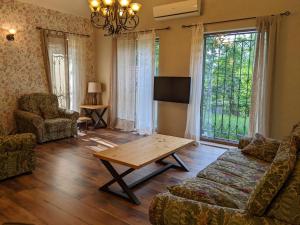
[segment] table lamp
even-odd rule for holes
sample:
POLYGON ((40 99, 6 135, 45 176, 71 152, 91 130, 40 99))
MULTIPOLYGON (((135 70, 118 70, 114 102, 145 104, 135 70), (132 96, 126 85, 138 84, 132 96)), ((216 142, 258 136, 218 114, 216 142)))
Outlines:
POLYGON ((93 94, 92 103, 93 105, 97 105, 97 94, 102 92, 101 85, 100 83, 94 82, 89 82, 88 85, 88 92, 89 94, 93 94))

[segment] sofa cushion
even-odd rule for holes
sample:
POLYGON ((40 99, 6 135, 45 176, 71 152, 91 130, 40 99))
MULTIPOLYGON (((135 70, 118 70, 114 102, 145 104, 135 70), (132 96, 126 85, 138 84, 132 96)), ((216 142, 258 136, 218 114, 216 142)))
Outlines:
POLYGON ((45 97, 43 101, 40 104, 40 110, 44 119, 51 119, 58 118, 59 116, 59 109, 57 97, 54 95, 50 95, 46 97, 45 97))
POLYGON ((300 122, 294 126, 292 132, 291 136, 292 135, 293 135, 295 139, 297 146, 298 149, 300 149, 300 122))
POLYGON ((193 178, 188 180, 187 179, 184 183, 176 185, 170 186, 169 185, 168 189, 172 194, 180 197, 189 199, 210 204, 224 207, 233 208, 244 209, 248 198, 248 194, 242 191, 236 189, 229 186, 225 185, 209 180, 201 178, 193 178))
POLYGON ((0 125, 0 136, 2 136, 6 135, 6 134, 5 130, 1 124, 0 125))
POLYGON ((217 160, 206 168, 198 173, 197 177, 202 178, 216 182, 233 188, 244 192, 250 194, 253 190, 258 181, 263 175, 265 171, 258 170, 234 163, 220 160, 217 160))
POLYGON ((58 118, 54 119, 46 119, 45 122, 46 131, 49 133, 65 132, 63 131, 67 130, 71 130, 72 122, 72 120, 65 118, 58 118))
POLYGON ((242 153, 251 155, 257 158, 268 162, 272 162, 276 154, 280 144, 280 142, 276 140, 268 138, 266 138, 262 135, 260 134, 256 134, 254 138, 252 139, 251 143, 244 148, 242 149, 242 153))
POLYGON ((273 199, 282 187, 295 166, 297 149, 294 137, 291 136, 282 142, 272 163, 270 167, 255 188, 255 190, 251 194, 247 204, 247 209, 250 214, 258 216, 262 216, 273 199))
POLYGON ((256 158, 249 155, 244 154, 238 149, 233 149, 227 151, 217 159, 220 160, 234 163, 235 164, 243 166, 257 170, 264 172, 269 168, 270 164, 270 163, 256 158))
POLYGON ((293 172, 285 184, 271 204, 267 214, 268 216, 285 222, 290 224, 299 225, 300 223, 300 154, 298 153, 296 164, 293 172))
POLYGON ((238 148, 241 149, 243 149, 252 142, 253 138, 251 137, 241 137, 239 140, 238 148))

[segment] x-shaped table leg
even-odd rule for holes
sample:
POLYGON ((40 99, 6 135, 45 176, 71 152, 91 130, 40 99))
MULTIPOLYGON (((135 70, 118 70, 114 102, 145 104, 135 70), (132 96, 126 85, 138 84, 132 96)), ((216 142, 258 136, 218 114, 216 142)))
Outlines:
POLYGON ((100 188, 100 190, 112 193, 122 197, 128 199, 139 206, 140 202, 136 196, 131 190, 128 186, 123 179, 123 177, 134 171, 134 169, 130 169, 126 171, 122 174, 120 175, 110 163, 111 162, 109 162, 105 160, 101 160, 104 165, 109 171, 113 177, 114 179, 109 182, 100 188), (125 193, 114 191, 110 189, 109 190, 109 186, 116 182, 117 182, 125 193))

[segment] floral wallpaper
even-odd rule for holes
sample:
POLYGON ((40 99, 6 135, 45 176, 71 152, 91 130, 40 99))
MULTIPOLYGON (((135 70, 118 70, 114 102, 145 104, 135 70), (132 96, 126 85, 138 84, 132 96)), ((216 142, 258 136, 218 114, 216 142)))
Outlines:
POLYGON ((41 48, 40 31, 35 28, 38 27, 86 34, 92 35, 88 38, 87 81, 96 80, 94 57, 94 31, 89 19, 84 18, 62 13, 52 10, 33 5, 12 0, 0 0, 0 125, 8 132, 14 131, 15 124, 13 113, 17 106, 17 100, 20 95, 36 92, 48 92, 47 80, 45 72, 41 48), (16 29, 15 41, 7 41, 6 37, 8 30, 13 28, 16 29))

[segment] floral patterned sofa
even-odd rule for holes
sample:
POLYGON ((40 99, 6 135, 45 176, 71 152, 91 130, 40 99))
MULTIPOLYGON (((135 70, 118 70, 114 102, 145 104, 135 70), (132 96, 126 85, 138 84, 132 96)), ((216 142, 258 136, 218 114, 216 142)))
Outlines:
POLYGON ((59 108, 57 96, 52 94, 35 93, 35 94, 25 95, 20 98, 18 102, 19 110, 15 110, 15 115, 18 133, 33 133, 36 135, 38 143, 42 143, 54 140, 71 137, 77 135, 77 120, 79 117, 79 113, 59 108))
POLYGON ((24 134, 10 135, 6 135, 3 129, 2 130, 0 126, 0 181, 12 177, 33 171, 35 167, 35 154, 33 150, 36 144, 36 140, 34 134, 24 134))
POLYGON ((227 151, 214 162, 198 174, 197 177, 186 180, 184 183, 168 187, 168 192, 157 195, 153 200, 150 206, 149 212, 150 220, 153 225, 204 225, 208 224, 215 225, 268 225, 291 224, 295 225, 300 224, 300 153, 296 153, 300 146, 300 124, 297 124, 293 129, 289 137, 278 143, 278 149, 275 153, 273 161, 269 162, 265 161, 244 153, 242 149, 249 145, 252 139, 241 139, 239 149, 227 151))

